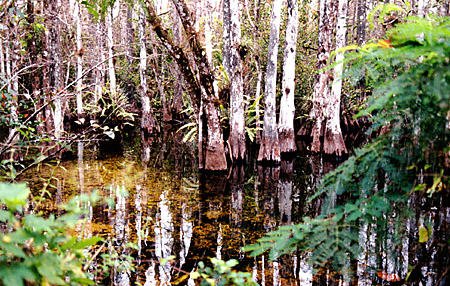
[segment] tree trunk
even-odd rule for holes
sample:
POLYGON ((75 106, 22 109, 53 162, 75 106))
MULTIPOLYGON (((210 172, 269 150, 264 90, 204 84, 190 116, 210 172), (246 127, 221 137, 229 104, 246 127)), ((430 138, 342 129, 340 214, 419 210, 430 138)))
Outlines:
MULTIPOLYGON (((255 130, 256 128, 255 142, 260 145, 261 141, 261 129, 262 131, 261 122, 261 88, 263 72, 261 66, 261 56, 257 53, 254 58, 255 65, 257 77, 256 81, 255 92, 255 99, 254 97, 255 105, 255 130)), ((261 0, 254 0, 253 7, 253 19, 259 19, 260 15, 260 5, 261 0)), ((257 42, 260 36, 258 24, 257 26, 254 21, 249 21, 252 26, 253 32, 253 41, 257 42)), ((246 10, 248 10, 248 4, 245 0, 246 6, 246 10)), ((249 20, 252 17, 248 16, 249 20)))
POLYGON ((97 54, 100 58, 101 64, 96 67, 94 71, 94 80, 95 84, 94 93, 94 105, 97 105, 99 100, 103 94, 103 89, 105 82, 105 67, 104 63, 106 59, 104 49, 104 24, 101 20, 96 25, 96 29, 95 33, 97 38, 96 41, 96 45, 95 49, 97 54))
POLYGON ((231 25, 231 19, 230 2, 233 0, 224 0, 223 3, 223 47, 222 52, 223 58, 222 63, 224 68, 226 72, 230 75, 231 63, 230 65, 231 51, 231 46, 232 48, 230 31, 231 25))
POLYGON ((140 60, 139 65, 140 87, 139 93, 141 97, 142 111, 141 127, 144 131, 144 135, 148 136, 153 134, 155 123, 151 107, 150 98, 148 94, 148 89, 146 73, 147 69, 147 57, 145 27, 145 12, 143 7, 139 3, 138 14, 138 33, 140 50, 139 57, 140 60))
MULTIPOLYGON (((327 114, 329 101, 331 92, 329 85, 332 77, 332 73, 329 69, 320 73, 314 86, 313 97, 313 106, 311 112, 311 117, 314 121, 313 127, 311 133, 312 140, 311 151, 314 152, 320 152, 322 147, 321 140, 323 136, 324 126, 329 115, 327 114)), ((333 33, 335 25, 336 0, 320 0, 319 11, 319 28, 318 61, 318 70, 323 69, 327 64, 333 44, 333 33)))
POLYGON ((347 0, 339 0, 338 11, 338 16, 336 28, 336 65, 334 68, 334 79, 332 85, 331 95, 328 101, 328 109, 327 114, 328 116, 325 128, 324 141, 324 154, 331 154, 339 156, 346 154, 347 150, 344 142, 340 125, 340 109, 342 84, 343 68, 344 53, 337 51, 346 45, 346 31, 347 7, 347 0))
POLYGON ((77 80, 76 87, 76 104, 77 114, 79 119, 82 117, 84 112, 82 95, 83 83, 82 77, 83 73, 83 61, 82 57, 84 52, 83 49, 82 36, 82 32, 81 5, 77 0, 74 4, 74 20, 76 28, 76 45, 77 71, 76 76, 77 80))
MULTIPOLYGON (((8 153, 9 159, 16 159, 18 156, 16 145, 19 140, 19 136, 17 128, 15 126, 19 123, 18 112, 18 75, 16 74, 18 71, 18 56, 15 52, 20 51, 20 45, 18 31, 18 23, 15 19, 11 19, 6 23, 8 28, 6 32, 6 38, 4 55, 5 67, 5 84, 2 83, 1 87, 6 86, 8 100, 10 108, 9 113, 10 116, 9 121, 10 126, 8 137, 5 144, 12 147, 7 149, 10 154, 8 153)), ((16 6, 17 11, 21 9, 16 6)), ((17 3, 13 4, 17 6, 17 3)))
MULTIPOLYGON (((52 44, 50 47, 51 54, 54 61, 54 68, 53 72, 54 82, 53 88, 54 102, 53 118, 54 122, 54 134, 56 139, 59 140, 62 135, 64 131, 63 124, 64 115, 63 112, 64 106, 63 99, 63 95, 57 93, 63 88, 64 82, 62 51, 60 32, 62 29, 58 17, 55 16, 54 21, 54 28, 51 32, 52 36, 53 34, 52 44)), ((61 0, 56 0, 55 6, 54 13, 58 13, 61 12, 61 0)))
POLYGON ((241 41, 240 7, 239 0, 225 0, 223 6, 224 10, 224 66, 228 75, 231 84, 230 91, 230 132, 229 141, 231 149, 231 155, 233 160, 244 160, 246 150, 244 109, 243 94, 242 61, 239 52, 241 41), (229 34, 225 35, 225 30, 229 34))
MULTIPOLYGON (((42 95, 42 86, 41 81, 42 73, 42 69, 38 67, 31 74, 31 83, 32 97, 36 103, 35 110, 41 109, 41 108, 44 103, 44 99, 42 95)), ((38 43, 40 40, 41 35, 35 35, 33 32, 33 35, 27 39, 27 47, 29 47, 30 63, 31 65, 42 66, 42 47, 38 47, 38 43)), ((27 0, 27 20, 29 24, 29 32, 31 33, 35 23, 36 17, 38 15, 38 11, 35 10, 35 5, 33 0, 27 0)), ((44 122, 43 112, 39 112, 36 116, 36 118, 39 123, 37 126, 37 132, 44 135, 44 130, 42 122, 44 122)))
POLYGON ((7 36, 6 35, 7 40, 5 43, 5 63, 6 87, 8 94, 11 94, 12 90, 12 86, 11 79, 12 81, 11 61, 11 47, 10 47, 12 35, 11 37, 11 32, 12 28, 8 29, 7 36))
POLYGON ((257 144, 261 144, 261 136, 262 138, 261 132, 262 128, 261 127, 261 97, 261 86, 263 73, 261 67, 259 60, 259 56, 255 63, 256 67, 257 78, 255 94, 255 98, 254 100, 256 101, 255 108, 255 125, 256 133, 255 140, 257 144))
POLYGON ((358 0, 357 13, 357 19, 356 23, 357 31, 356 39, 358 45, 361 45, 365 43, 366 25, 366 1, 364 0, 358 0))
POLYGON ((5 60, 5 56, 3 46, 4 45, 2 36, 1 38, 0 36, 0 85, 3 86, 6 82, 6 77, 5 60))
MULTIPOLYGON (((133 21, 135 21, 134 17, 133 16, 133 5, 129 3, 125 3, 126 7, 126 19, 124 24, 123 25, 123 37, 122 35, 123 46, 125 50, 125 54, 126 56, 127 62, 132 69, 133 59, 135 55, 134 49, 135 47, 134 42, 135 44, 135 36, 134 38, 135 33, 133 27, 133 21)), ((137 5, 140 6, 140 2, 138 2, 137 5)), ((138 8, 138 10, 140 9, 142 8, 138 8)))
POLYGON ((113 97, 117 94, 117 89, 115 69, 114 62, 114 50, 113 27, 113 7, 109 6, 111 7, 108 7, 105 19, 107 34, 108 58, 108 70, 109 78, 110 92, 113 97))
MULTIPOLYGON (((172 119, 176 118, 180 115, 183 108, 183 86, 184 78, 183 74, 180 70, 175 61, 170 65, 170 69, 176 80, 174 89, 172 102, 171 107, 171 115, 172 119)), ((182 25, 181 24, 176 11, 172 9, 172 16, 174 22, 172 30, 173 30, 174 41, 177 45, 181 45, 183 41, 182 25)))
POLYGON ((262 137, 258 157, 258 161, 269 161, 280 162, 280 151, 276 118, 276 92, 277 70, 277 62, 279 39, 279 34, 281 18, 281 14, 282 0, 274 0, 273 2, 270 26, 270 35, 268 51, 268 60, 266 72, 265 89, 265 100, 264 121, 262 137))
POLYGON ((282 95, 280 105, 280 113, 278 129, 279 133, 280 149, 281 153, 287 153, 296 151, 294 128, 294 122, 295 104, 294 100, 295 88, 295 77, 296 55, 296 48, 298 29, 298 7, 297 0, 288 0, 288 21, 286 29, 286 44, 284 54, 283 72, 282 91, 282 95))
POLYGON ((214 76, 204 50, 200 44, 198 35, 195 31, 191 14, 187 7, 185 2, 181 0, 173 0, 173 3, 179 15, 185 31, 189 39, 189 44, 195 60, 197 69, 194 69, 189 63, 189 59, 185 50, 174 43, 173 38, 163 26, 160 19, 155 12, 152 1, 147 0, 146 5, 149 15, 148 19, 152 27, 164 46, 175 60, 184 76, 189 94, 195 110, 199 112, 200 101, 204 102, 201 107, 204 114, 201 118, 204 128, 197 129, 202 133, 204 140, 199 141, 199 168, 209 170, 225 170, 227 166, 224 149, 222 132, 218 112, 215 105, 218 101, 214 94, 214 76))
POLYGON ((53 110, 46 110, 46 120, 53 121, 53 133, 56 140, 60 139, 64 130, 63 126, 64 110, 63 94, 58 94, 63 88, 64 83, 63 64, 62 55, 61 38, 60 34, 61 30, 61 21, 57 16, 62 10, 61 0, 53 0, 48 1, 47 12, 50 16, 49 21, 49 30, 47 44, 48 51, 50 64, 48 72, 50 76, 48 84, 49 90, 48 96, 51 97, 54 106, 53 110))
POLYGON ((442 2, 440 9, 439 10, 439 15, 442 16, 450 16, 450 2, 447 1, 446 3, 445 0, 443 4, 442 2))
POLYGON ((426 13, 426 11, 427 1, 425 0, 418 0, 417 3, 417 15, 420 17, 424 17, 426 13))
POLYGON ((200 43, 198 35, 195 31, 194 23, 190 16, 191 14, 187 7, 186 3, 182 0, 172 0, 180 18, 185 31, 190 39, 189 43, 194 55, 199 77, 200 85, 203 116, 199 116, 202 126, 198 129, 201 133, 202 140, 199 141, 199 158, 200 169, 213 170, 225 170, 227 167, 223 142, 223 137, 218 112, 216 106, 218 99, 217 95, 214 90, 214 75, 206 53, 200 43))
POLYGON ((193 106, 196 112, 198 112, 200 101, 201 94, 200 87, 200 83, 193 68, 190 63, 187 52, 183 49, 181 44, 175 43, 168 30, 163 27, 161 20, 157 15, 152 1, 148 0, 146 2, 146 7, 149 15, 148 20, 152 28, 160 40, 162 44, 167 50, 171 57, 173 57, 179 68, 181 73, 182 73, 186 83, 185 87, 188 95, 189 95, 193 106))
POLYGON ((163 117, 162 115, 163 122, 170 122, 172 119, 169 110, 168 102, 166 94, 164 87, 164 70, 163 72, 164 61, 160 61, 159 59, 162 58, 158 53, 157 44, 154 35, 150 34, 152 45, 152 59, 151 61, 158 92, 159 94, 162 105, 162 111, 163 117))

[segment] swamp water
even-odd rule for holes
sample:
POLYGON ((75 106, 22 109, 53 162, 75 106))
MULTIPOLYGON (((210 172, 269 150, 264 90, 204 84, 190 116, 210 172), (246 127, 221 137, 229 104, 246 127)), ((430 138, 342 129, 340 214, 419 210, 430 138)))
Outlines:
MULTIPOLYGON (((189 274, 200 260, 208 262, 210 257, 239 260, 239 269, 250 272, 260 285, 401 285, 401 281, 411 272, 411 267, 417 264, 421 283, 425 285, 439 285, 448 264, 448 226, 450 217, 448 205, 442 210, 431 207, 425 212, 420 212, 399 224, 394 217, 386 220, 385 231, 382 235, 378 233, 376 225, 361 225, 358 239, 362 253, 347 269, 352 275, 347 277, 335 274, 328 270, 314 270, 307 264, 307 257, 300 253, 285 256, 274 262, 267 259, 267 255, 253 258, 241 251, 241 247, 254 242, 265 233, 285 224, 297 223, 305 215, 313 216, 320 212, 321 200, 306 203, 322 175, 334 167, 316 158, 297 158, 291 161, 283 161, 280 166, 269 168, 254 165, 236 168, 220 174, 200 174, 196 171, 194 162, 184 161, 184 165, 174 164, 157 155, 154 162, 142 164, 140 158, 131 154, 108 156, 103 159, 89 159, 78 151, 78 160, 63 161, 57 166, 43 165, 27 174, 31 188, 38 192, 45 184, 51 192, 51 201, 45 205, 46 211, 58 212, 58 206, 79 194, 88 194, 95 190, 114 204, 84 205, 88 212, 87 223, 76 230, 81 237, 100 236, 105 240, 101 252, 109 253, 114 266, 111 274, 97 277, 105 285, 190 285, 189 274), (425 223, 430 226, 430 235, 442 239, 437 242, 431 238, 428 242, 419 244, 416 240, 419 225, 425 223), (129 261, 134 263, 134 270, 129 268, 129 261), (169 259, 169 263, 160 263, 161 259, 169 259), (435 243, 445 243, 438 248, 435 243)), ((93 263, 89 270, 94 272, 97 264, 93 263)))

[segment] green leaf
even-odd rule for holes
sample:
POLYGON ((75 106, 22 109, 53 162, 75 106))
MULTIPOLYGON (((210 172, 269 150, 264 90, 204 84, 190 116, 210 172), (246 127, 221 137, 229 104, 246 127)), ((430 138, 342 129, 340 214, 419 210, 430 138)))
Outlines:
POLYGON ((66 285, 65 281, 61 278, 63 274, 60 260, 56 254, 52 253, 45 253, 40 256, 35 258, 37 261, 37 270, 41 276, 46 278, 50 284, 61 285, 66 285))
POLYGON ((10 220, 14 219, 14 217, 12 213, 6 210, 0 210, 0 222, 5 222, 12 221, 10 220))
POLYGON ((77 241, 76 237, 73 237, 70 239, 61 246, 61 250, 65 251, 66 250, 70 249, 74 246, 77 241))
POLYGON ((198 279, 200 277, 200 273, 199 275, 198 271, 195 271, 190 273, 190 278, 194 280, 198 279))
POLYGON ((74 278, 70 280, 77 283, 78 283, 82 285, 96 285, 96 284, 93 280, 86 278, 74 278))
POLYGON ((231 268, 239 264, 239 262, 235 259, 231 259, 226 262, 226 267, 227 265, 230 269, 231 268))
POLYGON ((47 219, 33 215, 26 215, 24 219, 24 227, 29 228, 33 230, 38 232, 47 231, 52 231, 52 230, 55 225, 54 216, 51 215, 48 219, 47 219))
POLYGON ((14 210, 19 210, 25 205, 30 192, 29 188, 27 187, 25 183, 17 183, 13 184, 5 183, 0 183, 0 202, 5 204, 9 209, 14 210))
POLYGON ((101 237, 94 236, 80 241, 72 245, 71 249, 84 249, 88 247, 96 244, 103 239, 99 238, 101 237))
POLYGON ((0 236, 0 248, 4 250, 7 254, 13 255, 13 256, 21 258, 25 258, 27 257, 23 250, 19 247, 14 244, 9 242, 12 239, 7 235, 4 235, 0 236))
POLYGON ((347 216, 346 221, 351 222, 352 222, 358 219, 362 216, 362 212, 361 211, 357 209, 347 216))
POLYGON ((3 285, 10 285, 19 286, 24 285, 24 280, 31 282, 36 282, 36 275, 32 269, 22 264, 15 263, 10 265, 4 265, 0 264, 0 279, 3 285))

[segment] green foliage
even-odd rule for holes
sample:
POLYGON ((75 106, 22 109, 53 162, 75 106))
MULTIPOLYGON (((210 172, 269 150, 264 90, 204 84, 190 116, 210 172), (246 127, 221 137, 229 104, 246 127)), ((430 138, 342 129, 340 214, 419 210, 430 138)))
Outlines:
POLYGON ((216 258, 211 258, 210 260, 213 266, 212 268, 205 266, 203 262, 199 262, 198 266, 198 270, 190 274, 191 278, 195 280, 200 279, 200 285, 204 286, 210 285, 214 286, 215 285, 221 286, 222 285, 257 285, 257 283, 253 281, 250 273, 246 272, 238 272, 232 268, 238 265, 238 261, 233 259, 226 261, 221 260, 216 258))
POLYGON ((180 112, 184 114, 188 117, 188 122, 186 123, 177 130, 177 132, 179 132, 183 131, 184 135, 182 140, 184 143, 188 142, 192 143, 196 142, 196 141, 198 137, 198 126, 197 122, 196 113, 192 104, 185 94, 183 94, 183 104, 186 108, 180 112))
MULTIPOLYGON (((44 144, 50 141, 49 135, 37 132, 38 126, 43 123, 36 119, 31 110, 35 104, 31 98, 27 96, 20 97, 18 101, 17 96, 6 90, 5 85, 3 90, 0 89, 0 137, 3 141, 0 147, 0 156, 2 159, 0 162, 0 178, 10 179, 14 179, 26 165, 23 161, 27 161, 32 163, 42 159, 42 148, 39 150, 33 148, 40 143, 44 144), (19 162, 18 157, 24 158, 19 162), (25 148, 26 152, 22 152, 25 148)), ((55 146, 57 149, 59 146, 55 146)))
POLYGON ((248 245, 244 247, 244 251, 251 252, 252 256, 260 255, 269 250, 269 259, 274 260, 282 255, 291 253, 297 249, 306 252, 311 252, 310 260, 315 264, 324 265, 330 263, 330 257, 337 258, 334 262, 337 266, 344 265, 348 253, 355 256, 361 251, 356 243, 358 242, 358 233, 348 225, 342 224, 337 216, 330 217, 320 216, 313 219, 305 217, 302 224, 282 226, 259 239, 256 244, 248 245))
MULTIPOLYGON (((314 219, 304 218, 302 224, 291 226, 284 226, 260 239, 257 244, 245 247, 246 251, 251 251, 254 256, 269 250, 272 259, 296 249, 311 253, 311 264, 322 265, 332 263, 337 269, 345 267, 345 261, 359 254, 358 230, 361 225, 376 224, 379 231, 384 231, 387 219, 399 221, 408 215, 407 200, 415 192, 436 196, 442 195, 449 183, 448 175, 445 171, 445 162, 449 149, 449 129, 447 125, 449 121, 450 59, 450 18, 431 17, 427 19, 411 17, 387 33, 388 39, 366 45, 349 54, 347 58, 350 65, 346 73, 360 81, 363 74, 367 84, 373 87, 373 92, 368 99, 366 107, 357 114, 369 118, 371 125, 369 135, 373 138, 370 143, 355 151, 354 155, 336 169, 325 176, 318 191, 312 199, 319 197, 326 197, 321 216, 314 219), (345 203, 337 204, 336 196, 345 197, 345 203)), ((422 226, 419 230, 419 241, 428 241, 428 230, 422 226)))
POLYGON ((79 207, 82 202, 89 201, 95 201, 95 196, 91 197, 83 196, 75 198, 65 206, 65 213, 58 217, 51 215, 46 218, 38 214, 28 214, 24 210, 30 190, 24 184, 10 184, 0 183, 0 204, 7 208, 0 211, 0 223, 7 231, 0 233, 0 280, 3 285, 95 285, 83 270, 83 265, 87 260, 86 249, 96 244, 101 238, 95 237, 80 240, 70 235, 69 231, 82 223, 80 217, 83 213, 79 207))
POLYGON ((25 184, 5 184, 3 182, 0 186, 0 202, 4 203, 9 210, 16 211, 21 211, 23 205, 25 205, 27 199, 30 193, 29 189, 27 188, 25 184))
POLYGON ((177 131, 178 132, 182 131, 182 130, 186 129, 187 131, 183 137, 182 141, 186 143, 187 142, 195 142, 197 137, 198 132, 197 129, 197 123, 195 122, 189 122, 180 127, 177 131))
POLYGON ((99 120, 92 120, 89 125, 95 130, 112 139, 115 139, 115 133, 124 129, 125 126, 133 126, 135 119, 135 114, 129 111, 131 107, 129 100, 123 92, 119 91, 112 95, 108 89, 103 94, 99 99, 97 103, 95 103, 86 109, 99 120))
POLYGON ((262 127, 263 123, 261 119, 261 114, 265 113, 264 112, 264 111, 261 107, 261 102, 262 96, 258 96, 260 97, 253 99, 255 100, 251 103, 250 104, 251 99, 247 97, 245 101, 247 106, 248 106, 245 111, 245 132, 252 143, 255 140, 256 134, 262 130, 261 125, 262 127), (257 107, 260 107, 259 112, 257 115, 257 107))
POLYGON ((117 247, 110 245, 108 252, 101 254, 102 261, 97 270, 105 274, 112 273, 112 268, 117 272, 124 272, 129 273, 135 270, 134 258, 125 251, 124 250, 133 249, 137 249, 137 245, 133 243, 127 243, 122 251, 118 251, 117 247))
MULTIPOLYGON (((385 4, 384 2, 383 4, 379 4, 372 9, 369 13, 367 17, 370 29, 374 29, 375 27, 375 23, 383 23, 386 17, 387 17, 393 14, 399 13, 406 14, 406 9, 403 8, 395 4, 389 3, 385 4), (376 16, 378 16, 377 19, 376 18, 375 20, 376 16)), ((410 4, 407 2, 406 6, 408 6, 405 8, 409 8, 410 4)))
POLYGON ((94 18, 98 20, 106 14, 108 8, 113 6, 116 0, 84 0, 80 2, 80 3, 85 6, 88 11, 94 18))

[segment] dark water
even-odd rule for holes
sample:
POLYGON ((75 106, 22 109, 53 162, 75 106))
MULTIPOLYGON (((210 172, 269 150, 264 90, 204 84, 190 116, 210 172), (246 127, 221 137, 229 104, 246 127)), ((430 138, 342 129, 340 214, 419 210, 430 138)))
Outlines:
MULTIPOLYGON (((97 279, 105 284, 118 285, 184 285, 192 283, 187 275, 195 268, 197 261, 208 261, 209 256, 227 260, 232 258, 240 260, 239 268, 252 273, 255 280, 261 285, 397 285, 392 281, 405 278, 415 266, 421 275, 412 285, 437 285, 448 265, 448 226, 450 218, 448 203, 438 202, 445 209, 438 209, 431 204, 427 209, 399 222, 395 217, 387 218, 383 235, 378 234, 379 225, 361 225, 358 239, 362 253, 341 275, 325 269, 313 269, 308 265, 307 254, 296 253, 281 258, 277 261, 268 261, 267 256, 252 258, 242 251, 240 247, 254 242, 265 233, 281 225, 298 222, 304 214, 312 216, 320 212, 321 200, 305 203, 313 193, 321 176, 335 166, 317 158, 299 158, 282 162, 280 166, 270 168, 253 165, 233 168, 221 174, 199 174, 195 169, 195 163, 186 154, 189 150, 164 146, 154 149, 143 150, 142 157, 133 153, 99 159, 91 147, 80 145, 77 159, 61 162, 58 166, 44 165, 28 174, 32 179, 32 188, 38 190, 48 183, 52 194, 52 201, 46 205, 47 210, 57 211, 57 206, 78 194, 88 194, 95 190, 103 197, 115 202, 115 207, 104 204, 95 206, 85 205, 89 213, 86 224, 77 229, 81 237, 100 235, 106 240, 102 252, 116 254, 114 267, 109 275, 97 275, 97 279), (429 242, 420 244, 416 240, 418 227, 426 223, 433 230, 429 242), (126 257, 133 260, 136 269, 129 270, 126 257), (159 264, 163 258, 170 258, 171 263, 159 264)), ((411 199, 410 206, 420 209, 426 198, 411 199)), ((96 263, 89 270, 95 272, 96 263)))

